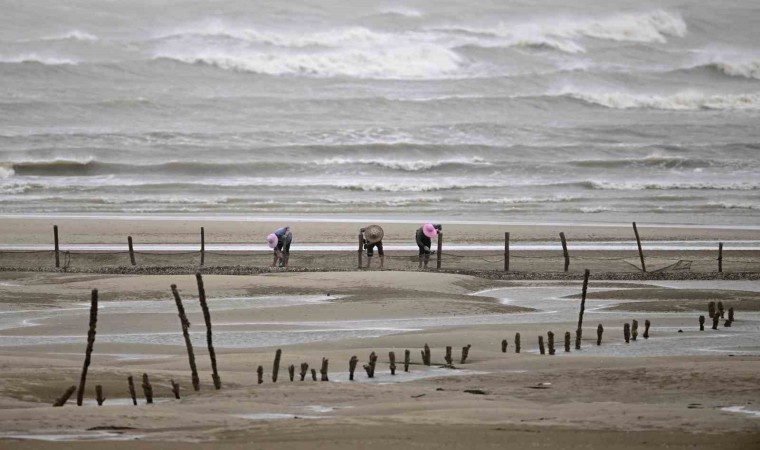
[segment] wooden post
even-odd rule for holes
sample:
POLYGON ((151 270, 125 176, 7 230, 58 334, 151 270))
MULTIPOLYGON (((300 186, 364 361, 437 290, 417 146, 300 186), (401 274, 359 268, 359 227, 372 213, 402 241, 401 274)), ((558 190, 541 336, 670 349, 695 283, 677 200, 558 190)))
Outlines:
POLYGON ((624 339, 626 344, 630 343, 630 326, 627 322, 626 324, 625 322, 623 331, 624 337, 624 339))
POLYGON ((363 258, 363 233, 359 231, 358 240, 358 269, 362 270, 363 264, 362 262, 363 258))
POLYGON ((257 368, 257 382, 258 384, 262 384, 264 381, 264 376, 263 378, 264 371, 263 366, 259 365, 257 368))
POLYGON ((713 317, 713 322, 712 329, 717 331, 719 322, 720 317, 717 313, 713 317))
POLYGON ((555 353, 554 340, 554 334, 552 331, 548 331, 548 347, 549 355, 554 355, 555 353))
POLYGON ((291 364, 288 367, 289 378, 292 383, 294 381, 295 371, 295 366, 291 364))
POLYGON ((501 343, 501 348, 503 353, 506 353, 507 351, 508 344, 507 339, 503 339, 501 343))
POLYGON ((723 243, 721 242, 719 243, 718 256, 717 260, 718 262, 718 272, 722 274, 722 262, 723 256, 722 258, 723 248, 723 243))
POLYGON ((633 222, 633 227, 637 243, 641 264, 642 272, 646 273, 645 260, 639 235, 636 224, 637 223, 633 222))
POLYGON ((215 389, 221 389, 221 381, 218 372, 215 350, 213 346, 212 325, 209 308, 207 304, 204 284, 201 273, 197 271, 196 276, 199 294, 199 301, 201 306, 206 327, 207 345, 211 362, 212 372, 212 377, 215 389))
POLYGON ((275 354, 274 363, 273 361, 272 382, 276 383, 278 378, 280 363, 282 351, 281 349, 277 349, 275 354))
POLYGON ((520 334, 519 332, 515 334, 515 352, 519 354, 521 349, 520 338, 520 334))
POLYGON ((544 345, 543 336, 539 336, 538 338, 538 342, 539 346, 540 354, 543 355, 545 354, 545 350, 544 345))
POLYGON ((720 317, 720 318, 724 318, 725 314, 724 306, 723 305, 722 301, 718 301, 717 306, 717 310, 720 317))
POLYGON ((423 365, 424 364, 430 367, 431 363, 431 352, 429 347, 427 343, 426 343, 422 352, 423 365))
POLYGON ((567 246, 566 238, 565 237, 564 232, 560 232, 559 235, 560 237, 563 250, 564 258, 564 272, 568 272, 569 268, 570 260, 568 251, 567 246))
POLYGON ((354 381, 354 375, 356 367, 358 363, 358 359, 355 355, 350 358, 349 365, 349 379, 350 381, 354 381))
POLYGON ((316 369, 313 368, 311 369, 310 370, 312 378, 312 381, 317 381, 317 374, 316 369))
POLYGON ((390 353, 389 351, 389 359, 390 363, 389 370, 390 368, 391 375, 395 375, 396 367, 395 358, 395 354, 392 350, 390 353))
POLYGON ((56 400, 53 405, 55 407, 61 407, 65 405, 68 400, 73 394, 77 389, 77 386, 73 385, 72 385, 64 392, 62 396, 57 399, 56 400))
POLYGON ((180 399, 180 384, 172 379, 170 381, 172 389, 175 399, 180 399))
POLYGON ((597 329, 597 346, 600 346, 602 341, 604 329, 601 323, 599 323, 597 329))
POLYGON ((105 400, 105 398, 103 394, 103 389, 102 385, 96 385, 96 399, 98 406, 102 406, 105 400))
POLYGON ((648 339, 649 337, 649 331, 651 323, 650 320, 646 319, 645 322, 645 330, 643 335, 644 339, 648 339))
POLYGON ((304 362, 300 364, 300 381, 304 381, 305 379, 306 373, 307 375, 309 364, 304 362))
POLYGON ((369 363, 364 365, 363 366, 368 376, 368 378, 373 378, 374 376, 377 357, 375 353, 376 352, 372 352, 369 357, 369 363))
POLYGON ((637 340, 638 332, 638 321, 634 319, 633 321, 632 319, 631 334, 631 338, 634 342, 635 341, 637 340))
POLYGON ((504 258, 504 271, 507 272, 509 271, 510 261, 510 234, 509 232, 505 232, 505 237, 504 258))
POLYGON ((460 363, 461 364, 465 364, 468 357, 470 348, 471 348, 471 344, 468 344, 468 345, 462 348, 460 363))
POLYGON ((436 269, 439 270, 441 269, 442 253, 442 245, 443 241, 442 232, 440 231, 438 232, 437 249, 437 254, 436 269))
POLYGON ((564 336, 564 346, 565 352, 570 352, 571 338, 571 334, 570 332, 566 332, 564 336))
POLYGON ((190 323, 186 316, 182 301, 177 288, 176 284, 171 284, 171 288, 175 301, 177 307, 188 355, 189 363, 191 371, 191 378, 194 390, 199 392, 200 388, 200 383, 198 375, 192 343, 190 339, 189 332, 190 323))
POLYGON ((708 316, 711 318, 713 318, 715 314, 716 309, 716 305, 714 301, 708 303, 708 316))
POLYGON ((91 304, 89 320, 89 326, 85 358, 81 374, 79 386, 77 394, 77 405, 82 407, 88 369, 91 361, 91 356, 93 349, 96 333, 98 306, 98 290, 94 288, 91 292, 91 304))
POLYGON ((200 266, 204 266, 205 258, 205 232, 204 227, 201 227, 201 245, 200 254, 201 252, 200 258, 201 256, 200 262, 200 266))
POLYGON ((58 268, 60 267, 59 246, 59 243, 58 226, 54 224, 54 243, 55 263, 55 267, 58 268))
POLYGON ((705 316, 701 315, 700 314, 699 319, 700 331, 704 331, 705 316))
POLYGON ((136 265, 135 255, 134 257, 133 241, 131 236, 128 236, 128 245, 130 260, 132 267, 136 265))
POLYGON ((153 404, 153 389, 148 377, 147 373, 143 373, 142 378, 143 381, 142 384, 143 391, 146 399, 146 404, 153 404))
POLYGON ((581 350, 582 329, 583 317, 585 309, 585 303, 587 294, 588 284, 590 273, 589 269, 585 269, 584 274, 584 279, 582 287, 582 298, 580 307, 579 316, 576 332, 576 336, 575 345, 576 350, 581 350))
POLYGON ((329 361, 328 359, 323 357, 322 359, 322 363, 320 371, 321 377, 321 381, 326 382, 324 381, 329 381, 328 376, 328 367, 329 361))
POLYGON ((410 359, 410 352, 407 348, 407 350, 405 350, 404 367, 404 371, 407 372, 409 372, 410 359))
POLYGON ((130 396, 132 400, 134 406, 137 406, 136 390, 135 388, 134 381, 132 376, 128 376, 128 387, 130 396))
POLYGON ((733 307, 729 307, 728 314, 728 320, 731 322, 735 321, 734 320, 734 309, 733 307))
POLYGON ((447 346, 444 360, 445 359, 447 365, 452 365, 453 361, 452 356, 452 348, 451 346, 447 346))

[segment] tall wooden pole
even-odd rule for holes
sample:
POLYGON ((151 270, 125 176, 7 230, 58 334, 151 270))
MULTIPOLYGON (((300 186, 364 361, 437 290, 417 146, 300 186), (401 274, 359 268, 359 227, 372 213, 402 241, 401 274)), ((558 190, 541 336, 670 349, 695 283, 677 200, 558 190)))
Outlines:
POLYGON ((363 234, 361 231, 358 236, 358 269, 362 269, 363 249, 363 234))
POLYGON ((589 269, 585 269, 584 274, 584 278, 582 290, 582 298, 579 315, 578 323, 576 331, 576 336, 575 347, 578 351, 581 347, 582 329, 583 317, 585 308, 585 304, 590 273, 589 269))
POLYGON ((91 303, 88 335, 86 353, 77 394, 77 405, 82 407, 85 388, 87 373, 91 360, 91 354, 93 350, 96 332, 98 305, 98 289, 93 289, 91 293, 91 303))
POLYGON ((633 227, 637 243, 639 255, 640 256, 642 272, 646 272, 645 261, 639 234, 637 228, 636 224, 637 223, 633 222, 633 227))
POLYGON ((200 266, 203 266, 205 262, 205 232, 204 227, 201 227, 201 247, 200 251, 201 255, 200 266))
POLYGON ((510 261, 509 262, 510 256, 510 233, 505 231, 504 257, 504 271, 507 272, 509 271, 510 261))
POLYGON ((564 258, 564 272, 568 272, 570 261, 569 254, 568 252, 566 239, 564 233, 565 232, 560 232, 559 235, 560 237, 563 250, 564 258))
POLYGON ((128 245, 130 260, 132 266, 136 265, 133 246, 133 241, 131 236, 128 236, 128 245))
POLYGON ((58 226, 54 224, 54 241, 55 263, 55 267, 58 268, 60 267, 59 246, 59 243, 58 226))
POLYGON ((199 392, 200 388, 200 383, 197 370, 192 343, 190 339, 189 332, 190 323, 187 318, 185 312, 180 295, 179 295, 176 284, 172 284, 171 289, 174 297, 181 323, 184 339, 186 344, 191 372, 191 377, 194 390, 199 392))
POLYGON ((207 343, 212 369, 212 377, 214 385, 217 390, 221 388, 221 381, 218 374, 215 350, 213 346, 212 325, 210 314, 206 299, 204 284, 201 273, 196 273, 196 277, 199 294, 199 299, 202 310, 207 331, 206 333, 207 337, 207 343))
POLYGON ((437 253, 436 257, 437 255, 436 269, 441 269, 442 253, 442 242, 443 244, 442 232, 438 231, 437 253))
POLYGON ((722 264, 723 242, 719 243, 718 258, 718 272, 721 273, 722 273, 722 264))

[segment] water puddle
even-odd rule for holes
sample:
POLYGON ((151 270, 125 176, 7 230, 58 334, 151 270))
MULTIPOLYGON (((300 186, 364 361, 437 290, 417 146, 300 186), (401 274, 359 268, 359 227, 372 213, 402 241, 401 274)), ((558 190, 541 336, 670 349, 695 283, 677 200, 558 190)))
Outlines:
POLYGON ((33 440, 55 442, 80 441, 125 441, 138 440, 144 438, 144 435, 133 434, 111 431, 92 431, 88 432, 66 433, 31 433, 25 432, 0 434, 0 438, 6 439, 33 440))
POLYGON ((255 413, 251 414, 236 414, 232 416, 251 420, 259 420, 263 421, 276 420, 299 419, 318 419, 327 418, 327 416, 318 416, 300 415, 277 413, 255 413))
POLYGON ((725 407, 720 410, 733 413, 739 413, 743 414, 748 415, 754 418, 760 418, 760 411, 746 409, 746 407, 742 406, 734 406, 730 407, 725 407))

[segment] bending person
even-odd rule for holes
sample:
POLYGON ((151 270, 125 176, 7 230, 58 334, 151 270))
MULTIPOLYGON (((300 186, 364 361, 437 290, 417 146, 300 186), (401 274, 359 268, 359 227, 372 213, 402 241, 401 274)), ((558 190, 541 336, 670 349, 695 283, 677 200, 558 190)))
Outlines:
POLYGON ((442 229, 442 224, 432 224, 428 223, 416 230, 416 240, 419 250, 419 268, 423 268, 427 268, 431 252, 431 238, 436 237, 442 229))
POLYGON ((273 248, 274 252, 274 257, 272 267, 277 267, 279 261, 279 267, 286 267, 289 259, 289 252, 292 240, 292 234, 288 225, 277 229, 271 234, 267 238, 270 248, 273 248))
POLYGON ((380 256, 380 263, 379 268, 383 269, 384 263, 384 253, 382 239, 384 236, 384 231, 379 225, 371 225, 365 228, 361 228, 360 230, 363 235, 363 239, 364 247, 367 252, 367 268, 370 268, 371 260, 373 256, 373 251, 374 247, 377 247, 379 258, 380 256))

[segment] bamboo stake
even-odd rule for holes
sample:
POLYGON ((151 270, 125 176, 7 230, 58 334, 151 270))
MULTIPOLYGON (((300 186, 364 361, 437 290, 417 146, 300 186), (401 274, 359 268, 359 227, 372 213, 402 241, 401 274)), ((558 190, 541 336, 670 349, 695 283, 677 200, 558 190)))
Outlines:
POLYGON ((563 250, 564 260, 564 272, 568 272, 569 268, 570 260, 568 251, 567 246, 566 238, 565 237, 564 232, 560 232, 559 235, 560 237, 563 250))
POLYGON ((281 349, 277 349, 275 355, 274 364, 273 362, 272 382, 275 383, 277 382, 280 364, 281 356, 282 352, 281 349))
POLYGON ((134 381, 132 376, 128 376, 128 387, 130 396, 132 400, 134 406, 137 406, 136 390, 135 388, 134 381))
POLYGON ((203 279, 201 273, 197 271, 196 276, 199 294, 199 301, 201 306, 206 327, 207 345, 211 362, 212 372, 212 377, 215 389, 219 390, 221 387, 221 381, 218 372, 215 350, 213 344, 212 323, 210 313, 206 299, 205 289, 203 279))
POLYGON ((143 383, 142 381, 142 386, 146 401, 147 404, 153 404, 153 389, 148 377, 147 373, 143 373, 142 377, 143 383))
POLYGON ((59 246, 59 243, 58 226, 54 225, 54 241, 55 263, 55 267, 58 268, 60 267, 59 246))
POLYGON ((77 405, 82 407, 88 369, 91 362, 91 356, 93 349, 96 333, 98 306, 98 290, 94 288, 91 292, 91 304, 89 320, 89 326, 87 342, 86 353, 77 394, 77 405))
POLYGON ((170 286, 172 291, 178 311, 179 316, 182 328, 183 335, 186 345, 191 373, 192 384, 195 391, 200 391, 200 381, 198 375, 192 343, 190 339, 189 332, 190 323, 187 318, 182 301, 175 283, 170 286))
POLYGON ((633 222, 633 227, 637 243, 641 264, 642 272, 646 273, 645 260, 642 248, 640 237, 638 232, 637 227, 635 222, 633 222))
POLYGON ((96 385, 96 399, 98 406, 102 406, 105 400, 105 398, 103 394, 103 389, 102 385, 96 385))
POLYGON ((66 404, 68 400, 73 394, 77 389, 77 386, 73 385, 66 389, 62 396, 57 399, 56 400, 53 405, 55 407, 62 407, 66 404))
POLYGON ((136 266, 136 263, 133 246, 133 241, 131 236, 128 236, 128 245, 130 260, 132 266, 136 266))

